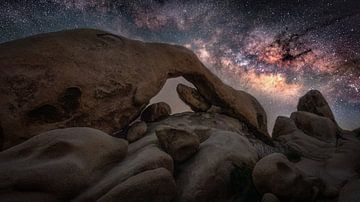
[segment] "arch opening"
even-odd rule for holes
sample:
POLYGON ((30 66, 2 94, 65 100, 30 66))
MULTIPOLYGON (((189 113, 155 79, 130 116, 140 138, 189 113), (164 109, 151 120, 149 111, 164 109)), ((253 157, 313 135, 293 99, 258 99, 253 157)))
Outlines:
POLYGON ((177 85, 181 83, 188 86, 195 88, 193 84, 187 81, 185 78, 181 77, 176 77, 174 78, 169 78, 163 86, 162 88, 157 95, 156 95, 150 100, 149 104, 151 104, 159 102, 164 102, 168 104, 171 108, 172 114, 174 114, 188 111, 192 111, 189 106, 188 106, 180 99, 176 90, 177 85))

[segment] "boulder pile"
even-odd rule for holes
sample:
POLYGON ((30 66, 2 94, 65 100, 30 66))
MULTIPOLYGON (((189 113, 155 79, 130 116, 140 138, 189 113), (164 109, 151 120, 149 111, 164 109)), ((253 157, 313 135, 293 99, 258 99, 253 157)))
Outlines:
POLYGON ((78 29, 39 35, 6 43, 0 44, 0 201, 181 201, 260 201, 267 202, 290 201, 358 201, 360 185, 360 149, 359 130, 347 131, 339 127, 328 104, 319 91, 310 91, 299 100, 298 110, 289 117, 278 116, 271 137, 267 131, 267 120, 265 110, 254 97, 243 91, 236 90, 224 84, 204 66, 190 50, 179 46, 156 43, 146 43, 129 39, 99 30, 78 29), (168 104, 163 102, 148 105, 151 98, 159 92, 167 78, 182 76, 195 85, 195 89, 179 83, 176 90, 179 96, 194 112, 172 114, 168 104))

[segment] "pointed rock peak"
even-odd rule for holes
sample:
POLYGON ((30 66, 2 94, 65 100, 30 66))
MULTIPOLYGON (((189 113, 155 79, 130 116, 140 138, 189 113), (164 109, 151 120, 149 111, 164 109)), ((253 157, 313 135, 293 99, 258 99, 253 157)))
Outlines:
POLYGON ((331 119, 332 121, 336 122, 334 116, 328 103, 320 91, 316 90, 309 90, 305 95, 300 98, 297 106, 297 110, 300 111, 304 111, 319 115, 320 116, 326 117, 331 119))

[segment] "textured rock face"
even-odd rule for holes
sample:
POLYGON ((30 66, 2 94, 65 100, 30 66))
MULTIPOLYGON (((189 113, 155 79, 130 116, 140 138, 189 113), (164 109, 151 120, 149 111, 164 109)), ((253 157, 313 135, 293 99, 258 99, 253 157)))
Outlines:
POLYGON ((313 200, 316 196, 316 191, 312 185, 311 181, 307 179, 304 173, 300 170, 283 155, 283 154, 276 153, 269 155, 259 161, 256 165, 253 171, 253 178, 256 189, 263 193, 267 193, 269 192, 274 194, 283 200, 290 201, 309 201, 313 200))
POLYGON ((36 36, 0 45, 0 146, 3 142, 5 150, 0 153, 0 201, 175 201, 286 201, 357 201, 360 172, 360 141, 357 135, 357 130, 351 131, 342 130, 336 123, 325 99, 316 91, 311 91, 299 100, 299 110, 289 117, 278 117, 271 138, 266 135, 266 115, 259 103, 247 93, 235 90, 225 85, 202 65, 193 53, 183 47, 154 43, 145 43, 128 39, 97 30, 74 30, 36 36), (151 105, 143 111, 149 101, 161 88, 168 77, 183 76, 195 85, 196 89, 181 85, 176 88, 182 100, 197 111, 171 115, 169 107, 162 103, 151 105), (127 126, 138 118, 142 110, 142 121, 127 126), (98 129, 71 126, 90 126, 98 129), (113 136, 126 137, 128 141, 113 136))
POLYGON ((236 133, 223 131, 213 131, 209 134, 209 138, 201 144, 199 152, 185 163, 179 166, 176 180, 178 187, 178 191, 176 199, 178 201, 225 201, 232 198, 230 186, 235 179, 231 178, 231 173, 235 171, 238 167, 241 171, 251 170, 258 158, 255 149, 246 138, 236 133))
POLYGON ((124 140, 114 138, 100 131, 87 128, 70 128, 50 131, 39 135, 15 147, 0 153, 0 189, 8 191, 0 193, 0 198, 5 201, 13 199, 31 201, 46 201, 47 199, 68 200, 73 195, 78 193, 88 185, 94 182, 99 175, 96 170, 112 162, 116 163, 122 160, 126 156, 127 150, 127 144, 124 140))
MULTIPOLYGON (((273 139, 277 142, 291 154, 292 166, 301 171, 302 175, 306 176, 318 192, 316 199, 320 201, 326 199, 335 199, 339 196, 339 201, 343 200, 349 200, 356 195, 343 186, 349 181, 358 180, 360 164, 360 141, 353 132, 342 130, 332 119, 313 113, 302 111, 292 113, 291 118, 281 117, 278 118, 273 131, 273 139)), ((275 184, 271 185, 272 182, 269 181, 269 187, 278 185, 275 184)), ((273 192, 275 195, 279 196, 277 193, 273 192)))
POLYGON ((179 84, 176 89, 179 96, 181 100, 187 104, 193 111, 198 112, 202 112, 206 111, 211 107, 210 105, 201 95, 196 89, 186 86, 182 84, 179 84))
POLYGON ((337 126, 331 119, 319 116, 318 115, 306 112, 299 111, 297 112, 293 112, 289 118, 293 119, 297 127, 310 136, 314 137, 320 140, 328 142, 334 142, 336 138, 337 128, 337 126))
POLYGON ((139 140, 129 145, 129 152, 140 150, 147 145, 161 145, 156 135, 156 131, 167 129, 169 131, 181 128, 190 134, 194 134, 199 137, 200 143, 198 151, 189 158, 184 161, 175 164, 175 171, 174 176, 177 188, 177 194, 174 201, 226 201, 234 198, 237 193, 241 193, 240 198, 247 196, 251 198, 247 192, 251 190, 256 194, 253 187, 247 187, 247 183, 251 182, 251 170, 256 162, 259 158, 259 153, 263 148, 270 147, 258 140, 252 135, 247 132, 244 124, 237 120, 225 115, 209 113, 188 113, 175 114, 158 122, 149 123, 147 135, 139 140), (234 173, 239 173, 239 177, 233 177, 234 173), (244 185, 238 187, 233 184, 239 184, 244 185))
POLYGON ((127 140, 131 143, 141 138, 146 135, 147 128, 147 124, 143 121, 139 121, 141 122, 137 122, 133 124, 132 124, 128 131, 127 136, 127 140))
POLYGON ((280 201, 274 194, 270 193, 266 193, 266 195, 265 193, 261 201, 262 202, 280 202, 280 201))
POLYGON ((122 201, 132 202, 145 201, 152 201, 167 202, 171 200, 176 192, 176 185, 171 173, 164 168, 160 168, 152 170, 145 171, 126 180, 126 181, 115 187, 103 196, 98 200, 99 202, 122 201))
POLYGON ((163 102, 158 102, 160 103, 156 103, 152 104, 145 109, 142 113, 141 116, 141 120, 145 121, 146 122, 151 122, 158 121, 170 115, 171 113, 171 109, 169 105, 167 103, 163 102))
POLYGON ((262 107, 255 98, 245 92, 236 90, 224 84, 205 67, 189 49, 178 46, 155 43, 145 43, 128 39, 99 30, 81 29, 39 35, 6 43, 0 45, 0 120, 4 135, 4 147, 8 148, 49 129, 78 126, 85 126, 99 129, 110 134, 114 131, 125 126, 134 120, 148 103, 150 99, 158 93, 168 77, 182 76, 194 84, 201 95, 215 105, 231 109, 230 115, 244 121, 258 133, 260 137, 267 136, 266 114, 262 107))
POLYGON ((225 115, 208 113, 193 113, 189 112, 170 116, 157 122, 149 123, 146 135, 127 146, 127 142, 121 139, 110 136, 98 130, 87 128, 73 128, 54 130, 34 137, 20 144, 0 153, 0 189, 7 190, 0 193, 1 200, 62 201, 66 200, 81 201, 205 201, 220 201, 229 200, 235 197, 236 193, 241 193, 238 197, 243 197, 250 190, 256 194, 254 187, 249 188, 247 183, 251 182, 251 171, 259 157, 259 145, 268 146, 247 131, 246 125, 238 120, 225 115), (170 150, 160 146, 165 142, 170 150), (164 132, 158 139, 159 131, 164 132), (233 177, 234 173, 238 173, 237 177, 233 177))
POLYGON ((329 118, 330 119, 335 122, 335 119, 330 107, 327 102, 326 100, 321 93, 317 90, 310 90, 310 91, 306 93, 303 97, 300 98, 297 106, 297 110, 300 111, 305 111, 329 118))
POLYGON ((340 195, 338 201, 341 202, 355 202, 359 201, 360 197, 360 191, 359 193, 360 187, 360 180, 358 179, 354 180, 352 180, 347 183, 342 189, 340 193, 340 195))
POLYGON ((0 189, 3 190, 0 194, 1 201, 70 201, 115 201, 126 198, 126 201, 138 201, 138 199, 146 199, 150 201, 168 201, 176 195, 175 182, 172 176, 173 162, 169 156, 153 145, 148 145, 137 151, 127 152, 127 141, 112 137, 98 130, 87 128, 69 128, 50 131, 39 135, 21 144, 0 153, 0 189))
POLYGON ((297 127, 293 120, 287 117, 280 116, 276 119, 272 134, 272 138, 276 138, 280 136, 289 134, 299 129, 297 127))
POLYGON ((192 156, 198 151, 200 142, 199 141, 199 137, 196 135, 187 131, 182 129, 170 128, 163 128, 156 131, 156 135, 159 141, 160 145, 165 151, 171 155, 175 162, 182 162, 192 156))

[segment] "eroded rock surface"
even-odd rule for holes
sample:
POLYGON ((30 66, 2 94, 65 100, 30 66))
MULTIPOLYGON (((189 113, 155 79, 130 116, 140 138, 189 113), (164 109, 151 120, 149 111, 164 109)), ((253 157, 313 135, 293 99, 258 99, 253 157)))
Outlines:
POLYGON ((153 122, 158 121, 169 116, 171 113, 171 109, 169 105, 167 103, 163 102, 158 102, 160 103, 155 103, 150 105, 142 112, 141 116, 141 120, 147 122, 153 122))
MULTIPOLYGON (((292 166, 302 173, 309 181, 318 192, 314 200, 335 199, 339 197, 340 202, 345 195, 351 197, 357 195, 347 194, 339 195, 341 190, 347 190, 344 186, 348 181, 359 180, 360 156, 360 141, 353 132, 347 131, 342 129, 328 116, 319 113, 315 109, 304 111, 298 111, 291 114, 291 118, 283 117, 279 117, 276 121, 273 133, 274 140, 280 144, 288 153, 292 166)), ((318 98, 319 92, 310 92, 299 100, 302 102, 308 98, 309 103, 316 102, 307 97, 315 93, 317 99, 323 100, 319 103, 327 103, 323 98, 318 98)), ((278 186, 267 180, 269 188, 278 186)), ((319 104, 316 106, 324 106, 319 104)), ((266 164, 259 164, 264 166, 266 164)))
POLYGON ((267 193, 263 195, 261 202, 280 202, 280 201, 274 194, 270 193, 267 193))
POLYGON ((265 111, 255 98, 245 92, 234 89, 226 85, 209 71, 198 59, 194 53, 184 47, 158 43, 146 43, 129 39, 99 30, 85 29, 79 29, 43 34, 5 43, 0 45, 0 120, 4 136, 4 148, 8 148, 42 132, 56 128, 83 126, 96 128, 110 134, 135 120, 151 98, 157 94, 165 83, 167 78, 182 76, 194 84, 200 94, 215 105, 231 109, 230 115, 244 121, 261 137, 267 137, 267 124, 265 111))
POLYGON ((310 90, 310 91, 300 98, 297 106, 297 110, 300 111, 304 111, 319 115, 319 116, 323 116, 328 118, 335 122, 335 118, 328 103, 321 93, 317 90, 310 90))
POLYGON ((276 119, 272 134, 272 138, 276 139, 277 138, 283 135, 287 135, 298 130, 298 129, 294 121, 288 117, 280 116, 276 119))
POLYGON ((258 162, 257 163, 253 171, 253 177, 254 183, 257 189, 262 193, 267 193, 269 192, 274 194, 282 200, 287 201, 311 201, 315 198, 317 193, 310 180, 306 178, 306 175, 292 163, 282 154, 275 153, 265 157, 258 162))
POLYGON ((175 162, 182 162, 187 159, 194 155, 199 149, 199 145, 200 143, 199 138, 197 135, 187 131, 183 129, 171 128, 163 128, 156 130, 156 135, 159 141, 161 148, 171 155, 175 162))
MULTIPOLYGON (((146 136, 129 145, 129 153, 140 150, 144 147, 151 145, 161 145, 156 133, 166 129, 165 138, 173 130, 177 131, 180 127, 185 134, 193 134, 198 136, 200 144, 198 149, 188 158, 175 164, 175 169, 174 178, 176 182, 177 192, 174 201, 221 201, 232 200, 236 198, 242 198, 248 202, 255 194, 255 198, 260 198, 251 183, 251 171, 256 162, 265 151, 269 153, 273 152, 274 148, 257 139, 254 135, 249 132, 245 124, 236 119, 221 114, 211 113, 197 113, 187 112, 172 115, 158 122, 149 123, 146 136)), ((177 136, 181 137, 181 133, 177 136)))
POLYGON ((262 107, 250 94, 227 87, 203 65, 192 52, 180 46, 136 41, 97 30, 82 29, 45 34, 0 44, 0 142, 6 150, 0 152, 0 201, 213 201, 349 201, 356 199, 360 173, 360 142, 356 131, 345 131, 338 126, 324 97, 317 91, 311 91, 300 99, 297 111, 289 117, 278 117, 270 139, 266 130, 266 115, 262 107), (180 98, 196 112, 172 114, 167 104, 157 103, 146 107, 150 99, 159 92, 167 79, 181 75, 195 85, 195 89, 180 84, 177 89, 180 98), (147 122, 134 122, 139 117, 147 122), (91 128, 71 126, 91 126, 91 128), (128 141, 113 136, 127 138, 128 141))
POLYGON ((221 131, 212 131, 209 138, 201 144, 199 152, 188 161, 181 165, 178 169, 178 173, 176 180, 178 187, 177 201, 225 201, 231 199, 232 197, 231 189, 227 188, 232 184, 232 180, 237 180, 231 178, 231 173, 235 171, 238 168, 245 170, 251 170, 258 158, 255 148, 251 144, 246 138, 236 133, 221 131))
POLYGON ((354 180, 350 180, 341 190, 340 195, 338 201, 341 202, 355 202, 359 201, 360 197, 360 191, 359 193, 360 187, 360 179, 356 179, 354 180))
POLYGON ((103 174, 98 170, 103 169, 111 163, 114 164, 124 159, 127 153, 127 145, 126 141, 112 137, 98 130, 87 128, 68 128, 54 130, 41 134, 21 144, 0 153, 0 189, 5 191, 0 191, 0 198, 4 201, 10 201, 14 200, 19 201, 55 201, 68 200, 88 186, 95 183, 97 179, 103 174))
POLYGON ((147 125, 144 121, 140 121, 131 125, 131 126, 127 132, 127 140, 131 143, 145 136, 147 129, 147 125))
POLYGON ((180 99, 190 107, 193 111, 198 112, 204 112, 208 110, 211 106, 211 104, 203 98, 199 92, 195 89, 182 84, 179 84, 176 89, 180 99))
POLYGON ((293 119, 297 127, 305 133, 320 140, 327 142, 334 142, 336 139, 336 135, 338 127, 337 126, 331 119, 325 117, 319 116, 315 114, 306 112, 299 111, 297 112, 293 112, 289 118, 293 119))
POLYGON ((98 200, 100 202, 107 202, 114 201, 112 202, 120 201, 135 202, 142 201, 146 201, 167 202, 171 200, 176 192, 176 185, 172 175, 167 169, 163 168, 159 168, 153 170, 145 171, 128 179, 119 185, 112 189, 98 200))

